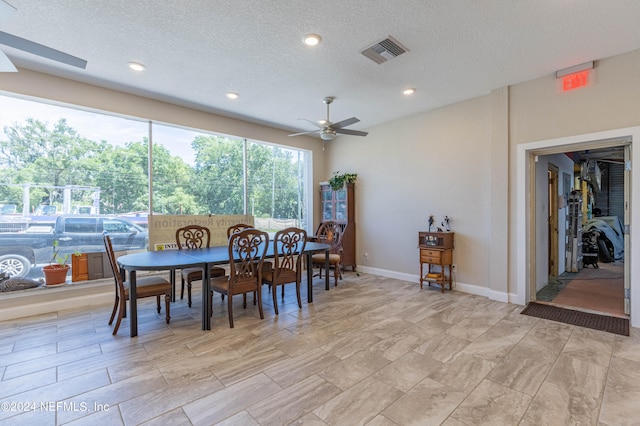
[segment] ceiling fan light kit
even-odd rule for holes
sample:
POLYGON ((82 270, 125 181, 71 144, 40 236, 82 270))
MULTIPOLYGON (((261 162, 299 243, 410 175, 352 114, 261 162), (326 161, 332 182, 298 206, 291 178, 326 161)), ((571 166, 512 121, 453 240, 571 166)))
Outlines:
POLYGON ((326 119, 319 122, 319 123, 309 120, 305 120, 318 127, 318 130, 309 131, 292 134, 288 136, 295 136, 314 133, 319 133, 322 140, 325 141, 331 141, 339 134, 344 134, 358 136, 367 136, 368 132, 346 129, 343 128, 361 121, 357 118, 353 117, 334 123, 331 122, 329 116, 329 105, 334 101, 335 97, 326 97, 322 100, 327 106, 327 114, 326 119))

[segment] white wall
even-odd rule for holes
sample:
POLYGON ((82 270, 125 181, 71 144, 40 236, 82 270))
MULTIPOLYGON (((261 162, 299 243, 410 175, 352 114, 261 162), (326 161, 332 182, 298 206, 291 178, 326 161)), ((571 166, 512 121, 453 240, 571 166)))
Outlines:
POLYGON ((476 293, 486 294, 489 288, 489 274, 488 270, 491 204, 490 200, 491 162, 489 147, 491 135, 491 97, 484 96, 433 111, 408 117, 368 129, 369 134, 366 138, 341 136, 326 144, 327 164, 332 165, 324 171, 328 179, 336 171, 358 173, 356 187, 357 260, 360 269, 388 276, 395 276, 417 282, 419 271, 417 243, 418 232, 427 230, 429 215, 433 214, 438 224, 445 215, 449 216, 455 236, 454 262, 457 266, 456 280, 459 288, 476 293), (363 258, 365 251, 369 254, 368 259, 363 258))

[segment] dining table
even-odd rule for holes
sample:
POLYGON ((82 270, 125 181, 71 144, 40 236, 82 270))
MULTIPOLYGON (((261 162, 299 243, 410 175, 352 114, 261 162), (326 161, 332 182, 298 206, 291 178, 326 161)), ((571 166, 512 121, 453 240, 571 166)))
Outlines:
MULTIPOLYGON (((130 336, 135 337, 138 333, 137 315, 136 276, 138 271, 170 271, 171 281, 175 292, 175 270, 196 267, 202 267, 204 272, 202 283, 202 330, 211 330, 210 308, 211 298, 206 296, 210 293, 210 270, 212 266, 228 264, 233 259, 230 259, 228 245, 185 250, 166 250, 138 252, 121 256, 116 259, 124 281, 128 275, 129 289, 129 310, 130 336)), ((325 252, 325 290, 329 290, 329 252, 331 248, 329 244, 314 242, 306 242, 303 252, 307 260, 307 303, 313 303, 312 279, 313 275, 311 256, 315 253, 325 252)), ((270 258, 274 257, 274 243, 270 242, 265 257, 270 258)))

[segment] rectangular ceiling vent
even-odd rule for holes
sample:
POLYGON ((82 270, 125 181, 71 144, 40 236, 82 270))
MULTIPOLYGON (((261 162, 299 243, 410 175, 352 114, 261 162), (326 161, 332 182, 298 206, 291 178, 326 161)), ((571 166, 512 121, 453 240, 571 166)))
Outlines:
POLYGON ((408 51, 408 49, 403 46, 396 40, 390 36, 385 39, 369 47, 361 52, 365 56, 378 64, 383 63, 400 55, 408 51))

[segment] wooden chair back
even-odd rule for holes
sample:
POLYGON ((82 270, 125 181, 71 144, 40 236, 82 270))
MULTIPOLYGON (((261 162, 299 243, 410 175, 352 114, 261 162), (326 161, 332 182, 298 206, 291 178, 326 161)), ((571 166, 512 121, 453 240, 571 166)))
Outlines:
POLYGON ((275 263, 274 270, 274 281, 279 282, 278 277, 284 271, 295 271, 299 280, 301 271, 302 254, 307 240, 307 232, 303 229, 294 227, 290 227, 279 231, 275 234, 274 241, 274 259, 275 263))
POLYGON ((236 224, 229 227, 228 226, 227 233, 227 238, 229 238, 234 234, 244 230, 254 228, 253 226, 247 224, 239 223, 241 224, 236 224))
POLYGON ((262 266, 267 250, 269 243, 269 237, 266 232, 251 228, 249 228, 231 235, 228 246, 229 254, 229 258, 235 261, 230 262, 229 285, 229 294, 240 294, 255 291, 259 291, 262 279, 262 266))
POLYGON ((316 233, 316 241, 319 242, 331 245, 330 253, 337 254, 341 254, 342 250, 342 237, 348 225, 349 224, 342 225, 332 221, 321 222, 316 233))
POLYGON ((124 289, 124 285, 121 274, 116 261, 115 254, 113 249, 111 240, 109 235, 105 232, 103 235, 103 237, 105 248, 113 274, 115 282, 116 292, 116 297, 124 297, 125 292, 124 289))
POLYGON ((197 225, 187 225, 189 226, 182 227, 176 230, 176 241, 179 250, 183 249, 190 249, 205 248, 209 247, 211 239, 211 234, 209 229, 205 227, 197 225))

